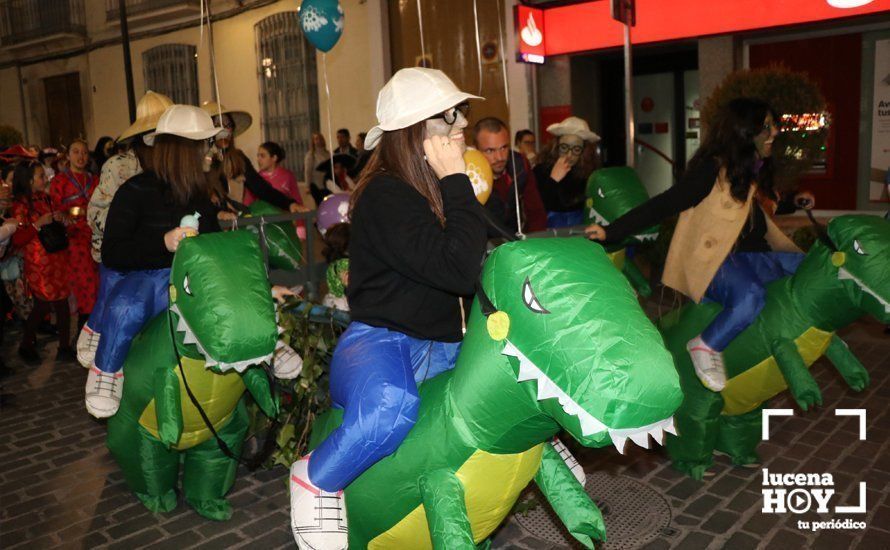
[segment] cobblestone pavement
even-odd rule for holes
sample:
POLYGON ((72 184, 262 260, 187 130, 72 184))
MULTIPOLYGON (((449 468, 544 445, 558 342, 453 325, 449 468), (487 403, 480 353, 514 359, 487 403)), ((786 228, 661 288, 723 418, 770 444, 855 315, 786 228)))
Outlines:
MULTIPOLYGON (((605 548, 729 548, 735 550, 763 547, 785 550, 796 548, 890 548, 890 375, 890 340, 876 324, 858 323, 843 335, 873 376, 871 388, 861 394, 851 393, 824 359, 813 367, 825 399, 824 406, 805 415, 773 419, 772 440, 761 445, 764 466, 775 472, 830 472, 844 504, 855 504, 858 482, 867 481, 867 530, 809 532, 797 529, 797 521, 808 516, 761 514, 761 471, 732 468, 725 459, 717 459, 716 475, 705 483, 687 479, 670 468, 662 452, 635 448, 623 457, 612 449, 581 450, 576 453, 589 475, 588 488, 604 511, 611 539, 605 548), (866 408, 869 440, 858 442, 857 419, 834 417, 835 408, 866 408)), ((225 523, 211 522, 195 514, 183 501, 171 515, 150 514, 129 492, 104 445, 105 426, 85 413, 82 401, 86 370, 74 364, 45 361, 38 368, 27 367, 16 360, 15 333, 8 335, 2 353, 17 372, 3 381, 4 392, 15 394, 15 403, 0 412, 0 548, 77 548, 295 548, 288 527, 286 469, 252 472, 241 470, 229 498, 236 509, 233 519, 225 523)), ((496 535, 493 547, 531 549, 566 548, 565 533, 556 526, 546 504, 534 505, 541 497, 530 490, 524 498, 533 499, 528 512, 513 516, 496 535)), ((51 343, 42 351, 44 357, 53 357, 55 346, 51 343)), ((777 400, 774 407, 792 407, 788 400, 777 400)))

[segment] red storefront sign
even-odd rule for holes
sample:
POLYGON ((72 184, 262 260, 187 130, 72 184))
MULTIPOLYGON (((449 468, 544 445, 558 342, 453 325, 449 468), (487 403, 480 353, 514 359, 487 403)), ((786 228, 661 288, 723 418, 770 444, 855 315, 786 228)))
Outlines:
MULTIPOLYGON (((852 17, 890 11, 890 0, 636 0, 636 25, 633 29, 633 42, 639 44, 691 38, 852 17)), ((517 11, 517 28, 519 35, 520 54, 527 55, 548 56, 615 47, 623 45, 623 25, 610 17, 611 0, 596 0, 590 2, 546 9, 537 9, 519 5, 517 11)))

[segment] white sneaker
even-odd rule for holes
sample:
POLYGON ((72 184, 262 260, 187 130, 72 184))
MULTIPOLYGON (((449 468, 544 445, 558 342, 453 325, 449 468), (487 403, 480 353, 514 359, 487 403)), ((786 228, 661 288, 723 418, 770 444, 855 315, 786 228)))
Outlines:
POLYGON ((295 379, 301 373, 303 366, 303 361, 300 355, 290 346, 279 340, 276 345, 276 349, 273 359, 273 373, 276 378, 287 380, 295 379))
POLYGON ((123 372, 113 373, 105 373, 93 365, 89 371, 86 385, 85 402, 88 412, 96 418, 107 418, 113 416, 117 411, 121 401, 124 378, 123 372))
POLYGON ((291 464, 290 479, 291 528, 299 550, 346 550, 348 543, 348 535, 346 509, 343 491, 333 493, 327 492, 317 487, 309 480, 308 468, 310 454, 291 464))
POLYGON ((556 437, 551 440, 551 444, 558 453, 582 487, 584 487, 586 483, 586 474, 583 468, 574 456, 570 452, 563 442, 556 437))
POLYGON ((89 326, 85 324, 82 329, 78 337, 76 344, 76 353, 78 361, 83 367, 89 369, 94 362, 100 338, 100 334, 92 330, 89 326))
POLYGON ((723 360, 722 353, 713 349, 705 343, 699 335, 688 342, 686 346, 692 360, 696 374, 705 387, 712 391, 718 392, 723 390, 726 384, 726 372, 723 360))

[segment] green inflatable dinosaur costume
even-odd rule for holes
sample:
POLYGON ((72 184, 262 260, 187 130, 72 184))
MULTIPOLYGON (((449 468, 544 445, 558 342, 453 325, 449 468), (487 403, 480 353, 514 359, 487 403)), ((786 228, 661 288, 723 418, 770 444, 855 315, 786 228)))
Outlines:
POLYGON ((193 393, 215 431, 234 456, 239 456, 248 425, 243 395, 247 388, 267 416, 277 416, 278 405, 265 370, 256 366, 272 358, 278 334, 275 311, 257 237, 246 230, 196 236, 182 241, 171 268, 170 309, 154 318, 133 341, 124 366, 126 381, 119 411, 109 419, 107 445, 122 470, 127 483, 146 507, 155 512, 171 512, 177 505, 175 489, 182 463, 183 491, 187 502, 201 515, 214 520, 227 520, 233 511, 224 498, 234 481, 237 462, 225 454, 188 395, 193 393))
MULTIPOLYGON (((613 167, 595 170, 588 179, 586 191, 585 216, 586 223, 594 223, 606 227, 612 222, 649 199, 649 195, 633 168, 627 167, 613 167)), ((626 258, 626 246, 654 241, 658 236, 658 226, 654 226, 626 240, 623 247, 610 253, 617 268, 623 272, 640 295, 647 297, 651 295, 651 286, 632 259, 626 258)))
MULTIPOLYGON (((420 388, 421 404, 418 421, 397 451, 370 468, 345 490, 350 548, 470 549, 486 539, 506 517, 521 491, 533 478, 573 536, 588 548, 606 536, 602 516, 554 448, 546 443, 563 429, 584 446, 597 447, 613 444, 622 452, 628 439, 648 449, 650 436, 660 443, 673 428, 672 414, 682 399, 676 371, 657 331, 643 313, 631 289, 600 246, 582 238, 550 239, 507 243, 494 250, 484 267, 479 295, 472 308, 463 345, 455 368, 424 383, 420 388)), ((313 440, 319 442, 333 427, 317 422, 313 440)))
POLYGON ((788 388, 803 411, 821 402, 821 392, 808 369, 823 353, 831 361, 850 388, 860 392, 870 383, 867 371, 835 332, 867 313, 884 323, 890 322, 890 222, 873 216, 844 216, 833 219, 828 225, 826 242, 814 245, 794 275, 774 282, 767 288, 767 302, 758 319, 729 345, 723 353, 729 382, 720 394, 707 390, 696 377, 686 346, 687 341, 702 331, 720 311, 719 303, 690 304, 665 316, 660 325, 668 347, 674 355, 685 397, 676 417, 678 436, 669 438, 666 446, 676 468, 699 480, 711 465, 713 450, 727 453, 738 466, 758 462, 756 449, 761 437, 761 411, 766 401, 788 388))
MULTIPOLYGON (((302 247, 292 222, 277 222, 264 224, 263 229, 266 241, 270 266, 274 269, 279 269, 287 271, 294 271, 301 267, 302 257, 302 247)), ((250 205, 250 212, 245 217, 254 217, 284 215, 289 213, 259 199, 250 205)), ((259 227, 254 225, 247 225, 244 230, 259 234, 259 227)))

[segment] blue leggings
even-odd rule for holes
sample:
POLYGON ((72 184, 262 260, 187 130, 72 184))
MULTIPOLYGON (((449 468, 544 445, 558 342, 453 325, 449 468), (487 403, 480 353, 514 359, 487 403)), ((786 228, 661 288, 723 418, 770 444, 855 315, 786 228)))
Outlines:
POLYGON ((166 269, 120 272, 108 269, 103 266, 100 270, 100 290, 96 304, 87 325, 101 335, 94 363, 98 369, 107 373, 115 373, 120 371, 128 353, 131 342, 148 321, 166 309, 169 302, 169 283, 170 269, 166 269))
POLYGON ((768 283, 794 273, 803 259, 805 254, 789 252, 744 252, 730 254, 721 266, 707 289, 705 296, 706 300, 717 302, 723 306, 723 310, 702 333, 702 340, 714 350, 723 351, 735 337, 746 329, 756 318, 764 307, 766 300, 766 287, 768 283))
POLYGON ((584 217, 582 209, 576 211, 568 211, 564 212, 548 211, 547 214, 547 228, 554 228, 569 227, 584 224, 584 217))
POLYGON ((353 321, 339 340, 331 362, 330 389, 334 406, 344 409, 343 423, 313 452, 309 462, 309 477, 315 485, 329 492, 340 491, 372 465, 395 451, 416 422, 420 401, 417 388, 422 382, 454 367, 461 343, 446 343, 414 338, 394 331, 353 321))

